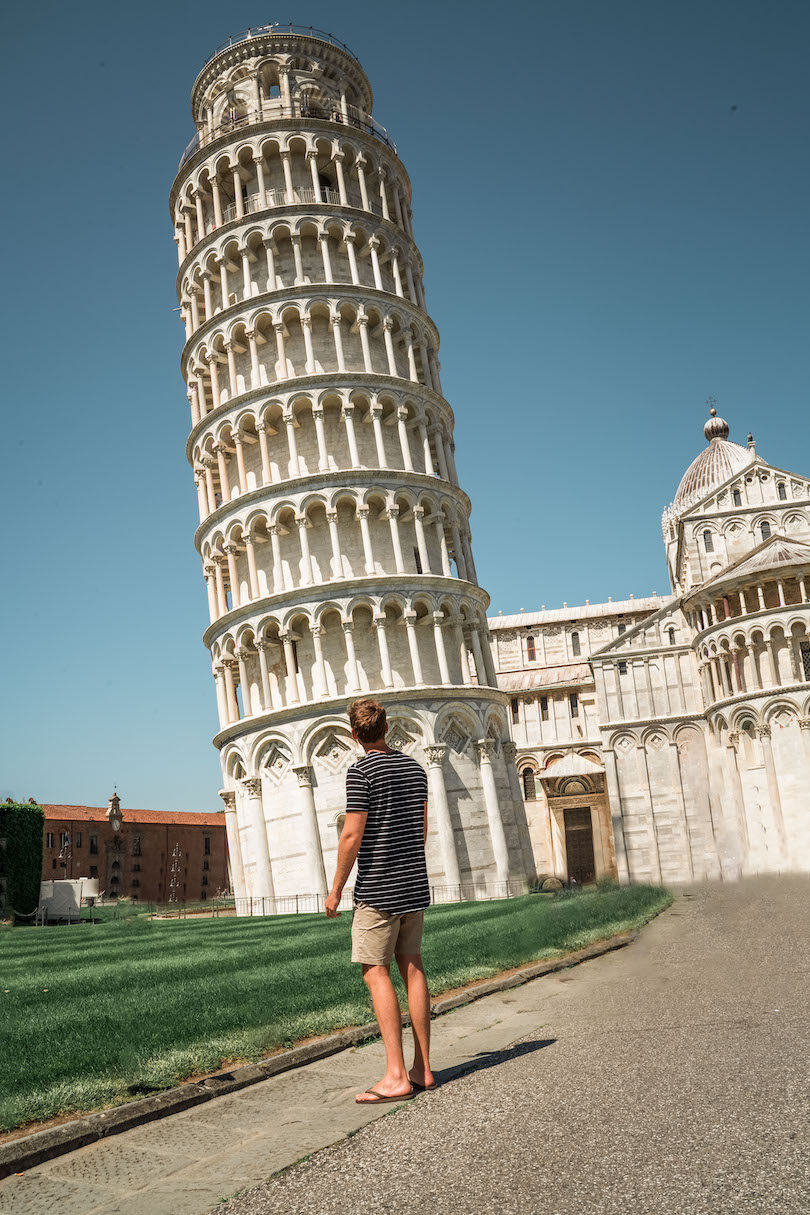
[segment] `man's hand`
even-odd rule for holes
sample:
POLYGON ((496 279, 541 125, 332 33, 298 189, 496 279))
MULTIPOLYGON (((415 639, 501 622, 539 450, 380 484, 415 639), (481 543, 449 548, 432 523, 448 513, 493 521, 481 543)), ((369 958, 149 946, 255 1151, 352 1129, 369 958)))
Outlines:
POLYGON ((333 889, 325 899, 325 913, 328 918, 337 918, 341 914, 338 910, 341 897, 341 893, 336 893, 333 889))

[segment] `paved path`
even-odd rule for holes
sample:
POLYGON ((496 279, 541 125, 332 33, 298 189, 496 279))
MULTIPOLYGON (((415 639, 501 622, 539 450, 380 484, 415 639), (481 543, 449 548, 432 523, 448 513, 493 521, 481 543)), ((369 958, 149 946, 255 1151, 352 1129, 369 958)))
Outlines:
POLYGON ((391 1112, 357 1108, 352 1095, 380 1075, 380 1044, 359 1048, 86 1148, 0 1183, 2 1215, 42 1215, 53 1207, 63 1215, 201 1215, 223 1198, 255 1185, 219 1211, 222 1215, 424 1213, 427 1209, 465 1215, 589 1212, 679 1215, 761 1212, 807 1215, 810 1196, 807 1180, 807 975, 806 926, 810 881, 783 879, 700 890, 678 900, 629 948, 458 1010, 434 1023, 436 1057, 445 1086, 391 1112), (314 1158, 257 1187, 257 1183, 314 1151, 314 1158))

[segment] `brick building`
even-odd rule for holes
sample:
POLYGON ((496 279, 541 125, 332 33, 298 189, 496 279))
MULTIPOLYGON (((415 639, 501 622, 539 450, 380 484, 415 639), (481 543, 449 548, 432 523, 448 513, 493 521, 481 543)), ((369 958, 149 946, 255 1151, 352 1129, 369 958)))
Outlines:
POLYGON ((175 893, 177 902, 205 900, 230 889, 224 814, 123 809, 117 796, 112 796, 107 809, 85 806, 44 804, 45 826, 42 879, 97 877, 101 898, 124 896, 143 902, 168 902, 175 893))

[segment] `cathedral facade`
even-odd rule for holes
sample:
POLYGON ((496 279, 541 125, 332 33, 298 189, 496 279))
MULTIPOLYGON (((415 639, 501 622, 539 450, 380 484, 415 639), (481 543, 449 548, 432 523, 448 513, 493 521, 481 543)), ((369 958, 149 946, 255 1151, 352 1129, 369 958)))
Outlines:
POLYGON ((751 435, 746 446, 729 441, 729 426, 713 413, 704 430, 707 444, 688 468, 662 521, 671 595, 496 617, 489 621, 500 687, 509 695, 511 726, 537 872, 583 882, 604 876, 626 881, 683 882, 704 879, 732 879, 746 873, 810 871, 810 479, 772 466, 757 454, 751 435))

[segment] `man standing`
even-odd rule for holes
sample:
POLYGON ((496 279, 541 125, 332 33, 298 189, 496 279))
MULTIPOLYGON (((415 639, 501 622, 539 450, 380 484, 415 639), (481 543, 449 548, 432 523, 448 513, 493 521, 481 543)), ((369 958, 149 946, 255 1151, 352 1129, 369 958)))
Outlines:
POLYGON ((372 699, 359 699, 350 706, 349 717, 353 737, 363 748, 366 754, 347 771, 347 813, 339 844, 335 880, 325 904, 327 917, 335 917, 345 883, 357 858, 357 877, 354 890, 355 906, 352 925, 352 962, 361 964, 386 1052, 386 1072, 379 1084, 356 1096, 357 1103, 370 1104, 399 1101, 413 1097, 414 1091, 436 1087, 429 1063, 430 999, 421 956, 423 914, 430 901, 425 855, 427 824, 427 776, 416 760, 386 745, 387 720, 384 707, 372 699), (401 1010, 390 975, 391 958, 395 957, 405 985, 414 1038, 414 1063, 409 1073, 405 1066, 402 1043, 401 1010))

